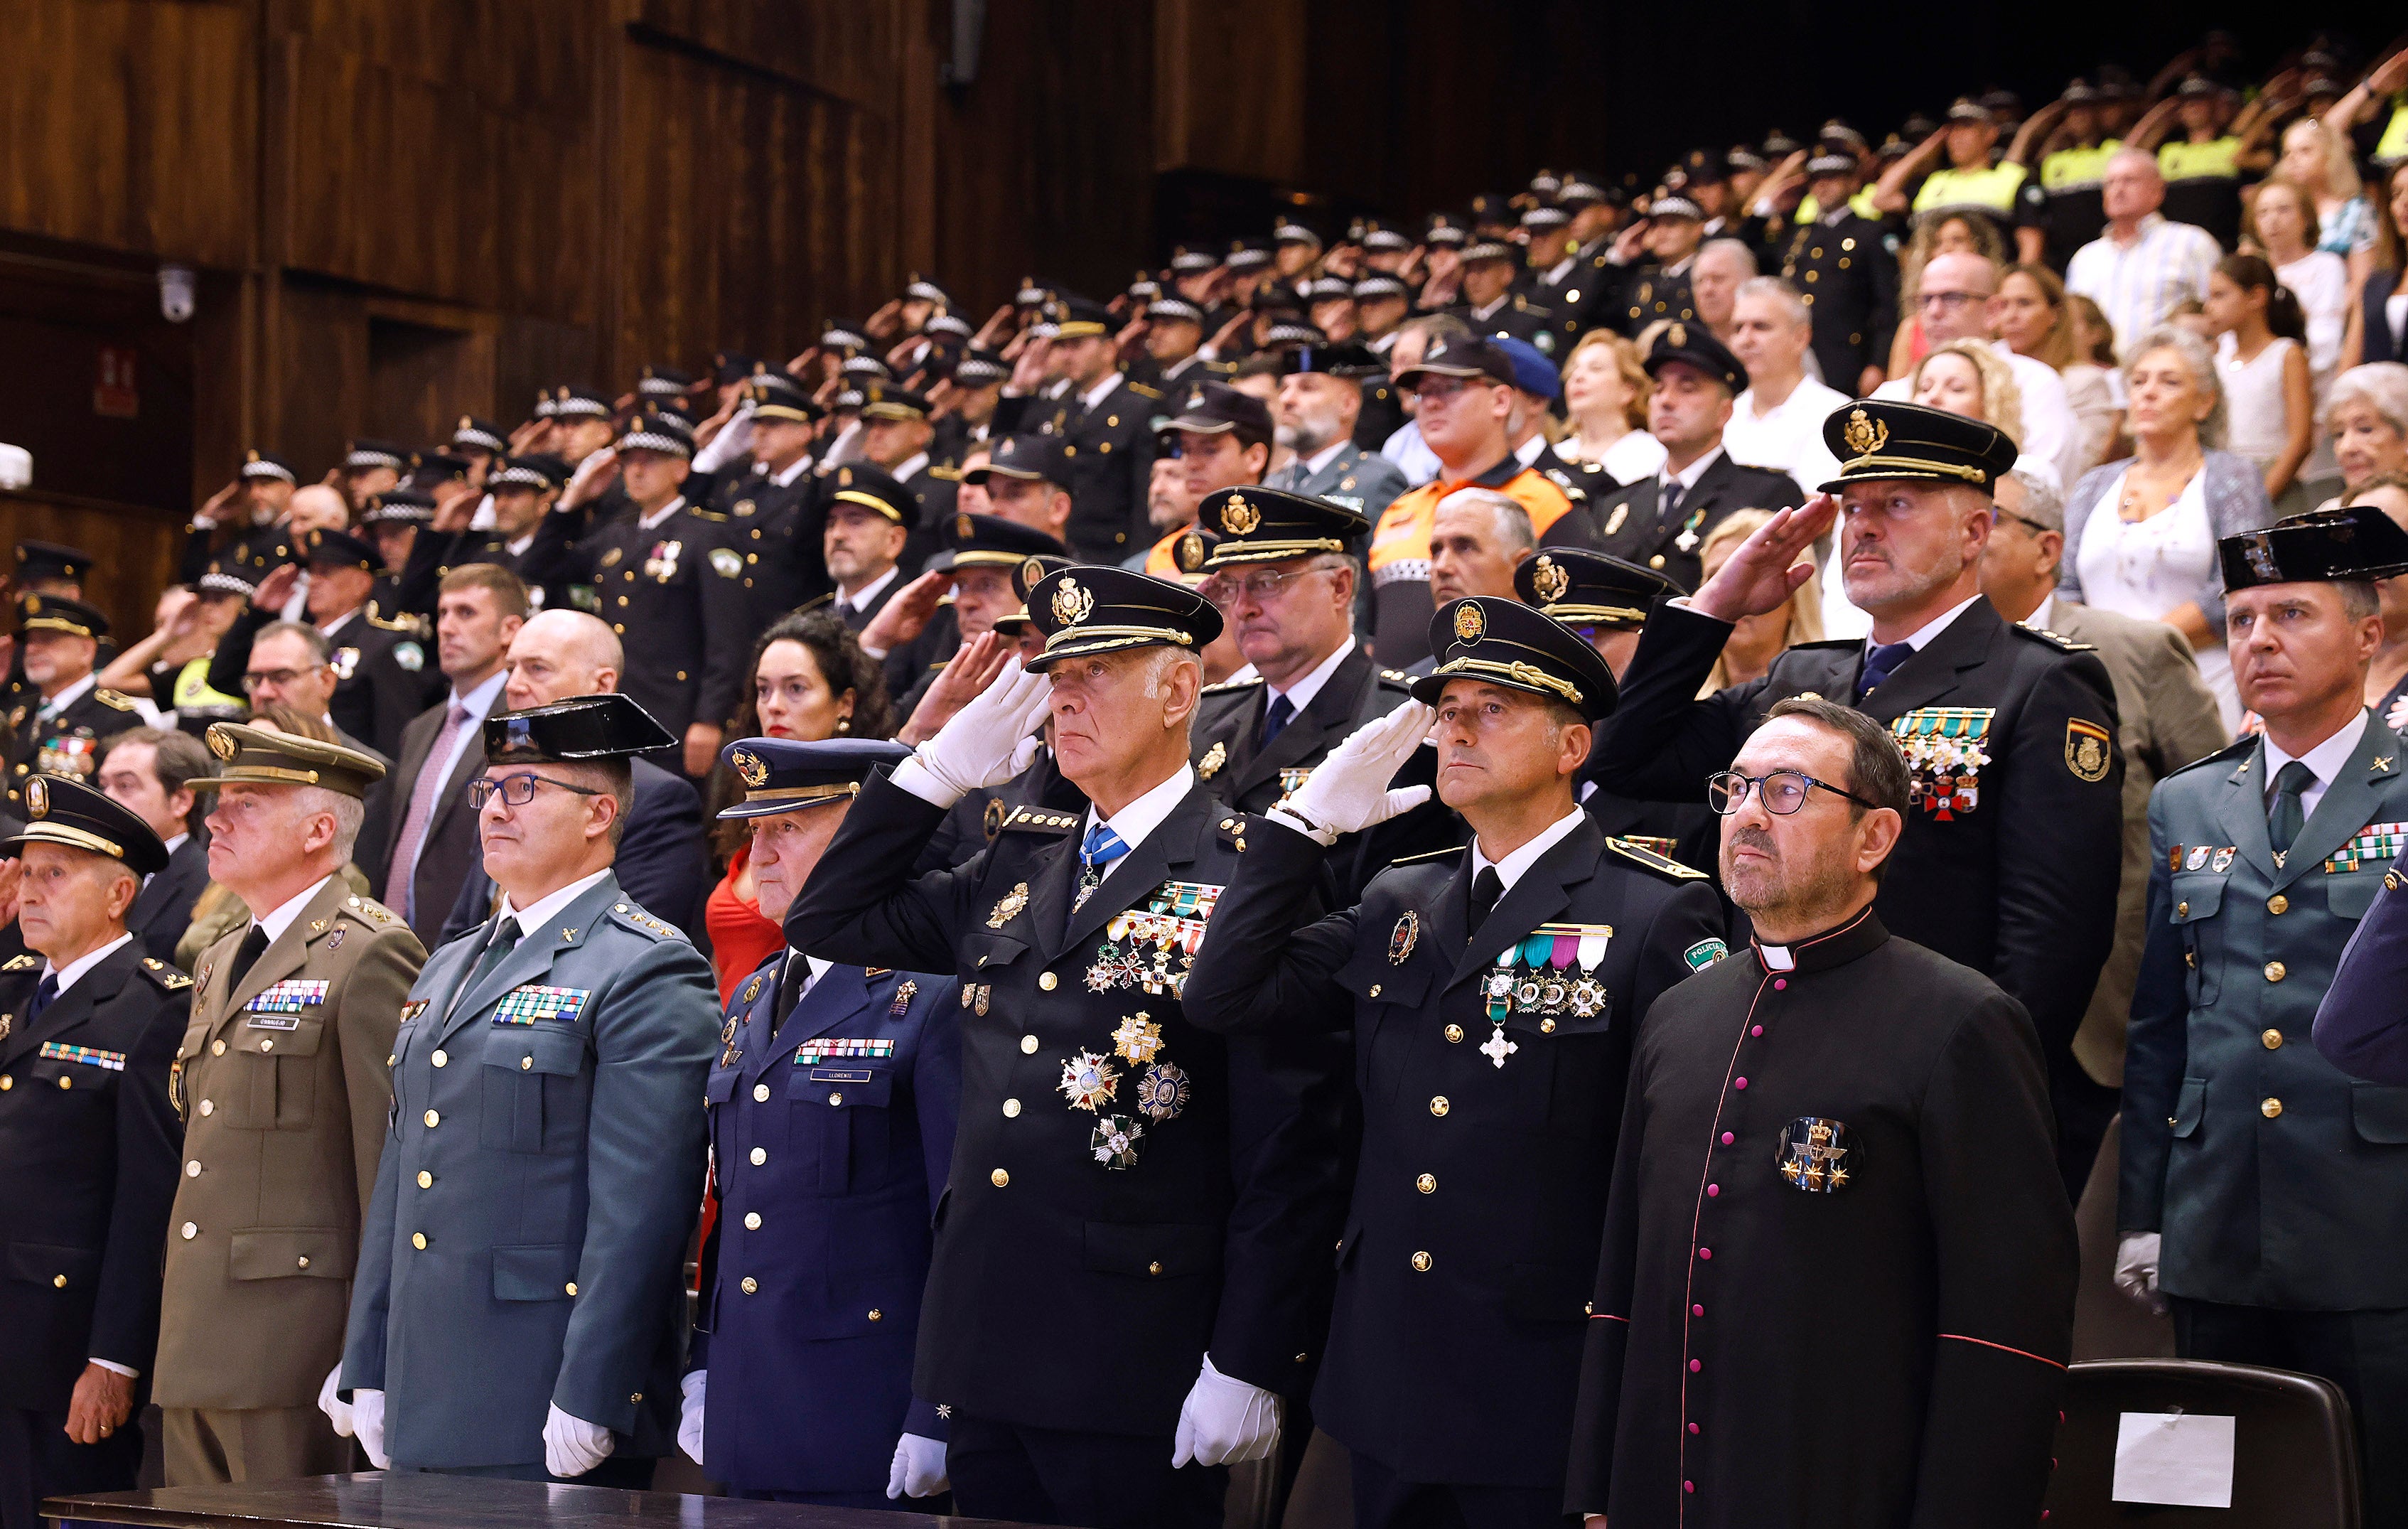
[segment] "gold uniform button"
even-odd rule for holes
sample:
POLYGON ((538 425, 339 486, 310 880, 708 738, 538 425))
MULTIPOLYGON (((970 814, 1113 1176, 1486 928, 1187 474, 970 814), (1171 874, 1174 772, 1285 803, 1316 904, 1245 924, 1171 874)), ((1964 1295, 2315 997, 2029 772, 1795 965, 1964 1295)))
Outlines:
POLYGON ((1024 1054, 1032 1055, 1036 1053, 1039 1045, 1038 1037, 1032 1034, 1023 1036, 1020 1045, 1020 1048, 1024 1054))
POLYGON ((221 1039, 212 1042, 210 1053, 214 1056, 222 1056, 226 1049, 224 1041, 221 1039))
POLYGON ((739 1288, 742 1293, 749 1295, 756 1292, 758 1289, 757 1280, 752 1277, 744 1277, 739 1283, 739 1288))
POLYGON ((1368 990, 1367 997, 1377 1000, 1382 990, 1382 985, 1374 983, 1368 990))
POLYGON ((829 1099, 831 1106, 840 1106, 843 1102, 843 1096, 841 1092, 832 1092, 829 1099))
POLYGON ((875 1322, 882 1320, 882 1311, 879 1308, 871 1308, 867 1315, 869 1321, 875 1322))
POLYGON ((54 1276, 53 1282, 54 1288, 64 1289, 67 1284, 66 1277, 63 1275, 54 1276))
POLYGON ((2177 916, 2187 916, 2189 910, 2189 904, 2186 900, 2177 903, 2177 916))
POLYGON ((1665 566, 1666 560, 1664 555, 1658 554, 1652 556, 1649 563, 1651 569, 1660 570, 1665 566))
POLYGON ((1426 1173, 1419 1176, 1415 1181, 1417 1190, 1424 1194, 1434 1193, 1437 1182, 1434 1175, 1426 1173))
POLYGON ((770 1088, 765 1083, 756 1084, 753 1092, 753 1096, 756 1102, 767 1103, 770 1096, 770 1088))
POLYGON ((2262 1101, 2260 1105, 2261 1113, 2267 1118, 2278 1118, 2282 1114, 2283 1106, 2279 1099, 2271 1097, 2262 1101))
POLYGON ((2271 1050, 2279 1049, 2285 1042, 2280 1029, 2270 1028, 2261 1032, 2261 1042, 2265 1048, 2271 1050))
POLYGON ((180 1227, 180 1236, 185 1240, 192 1240, 197 1236, 197 1228, 194 1223, 187 1221, 180 1227))
POLYGON ((59 1087, 63 1089, 70 1089, 72 1086, 72 1078, 63 1075, 58 1079, 59 1087))
POLYGON ((990 1176, 991 1183, 998 1189, 1008 1187, 1010 1180, 1009 1172, 999 1167, 993 1170, 990 1176))
POLYGON ((1429 1105, 1430 1113, 1436 1117, 1443 1117, 1448 1114, 1451 1107, 1449 1101, 1444 1095, 1432 1097, 1429 1105))
POLYGON ((1058 984, 1058 978, 1054 973, 1048 971, 1040 974, 1038 984, 1041 990, 1050 992, 1055 989, 1058 984))
POLYGON ((423 1123, 428 1129, 436 1128, 439 1122, 439 1113, 430 1108, 423 1115, 423 1123))
POLYGON ((565 1284, 565 1293, 570 1297, 578 1295, 578 1286, 573 1280, 565 1284))
POLYGON ((752 1164, 756 1166, 765 1164, 767 1160, 767 1153, 764 1147, 756 1147, 750 1152, 750 1161, 752 1164))
POLYGON ((762 1223, 762 1218, 758 1212, 749 1212, 744 1219, 744 1224, 747 1230, 758 1230, 762 1223))
POLYGON ((309 1264, 309 1259, 306 1256, 299 1256, 296 1261, 296 1267, 306 1270, 309 1264))
POLYGON ((1428 1272, 1434 1263, 1431 1255, 1426 1251, 1416 1251, 1412 1255, 1411 1262, 1412 1267, 1417 1272, 1428 1272))
POLYGON ((1162 1266, 1158 1261, 1149 1262, 1148 1270, 1149 1276, 1159 1276, 1162 1271, 1162 1266))
POLYGON ((1460 1025, 1450 1023, 1444 1029, 1444 1039, 1451 1044, 1459 1044, 1464 1038, 1465 1032, 1460 1025))
POLYGON ((423 1190, 431 1188, 434 1178, 430 1171, 421 1170, 416 1176, 417 1185, 423 1190))
POLYGON ((413 1233, 411 1240, 414 1249, 424 1250, 428 1245, 428 1240, 423 1233, 413 1233))
POLYGON ((2280 916, 2286 912, 2290 906, 2287 897, 2278 892, 2267 901, 2267 909, 2271 915, 2280 916))
POLYGON ((533 1060, 531 1055, 524 1055, 522 1060, 521 1066, 522 1071, 531 1071, 533 1060))
POLYGON ((1553 1033, 1555 1028, 1555 1021, 1551 1018, 1542 1018, 1540 1027, 1543 1033, 1553 1033))
POLYGON ((7 1091, 13 1088, 13 1078, 7 1075, 0 1075, 0 1092, 7 1091))
POLYGON ((448 1065, 448 1054, 446 1050, 438 1048, 432 1052, 430 1059, 431 1064, 437 1069, 448 1065))
POLYGON ((1003 1103, 1002 1113, 1008 1118, 1016 1118, 1021 1112, 1021 1102, 1015 1098, 1009 1098, 1003 1103))
POLYGON ((2283 962, 2277 960, 2267 962, 2262 972, 2267 981, 2279 983, 2286 977, 2286 968, 2283 962))

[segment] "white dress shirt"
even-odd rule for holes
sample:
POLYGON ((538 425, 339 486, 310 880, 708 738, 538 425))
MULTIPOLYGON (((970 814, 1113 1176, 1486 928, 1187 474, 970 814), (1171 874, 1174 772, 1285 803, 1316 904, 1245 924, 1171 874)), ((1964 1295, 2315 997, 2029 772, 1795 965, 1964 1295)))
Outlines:
POLYGON ((890 565, 886 572, 866 584, 855 594, 848 596, 839 588, 835 600, 836 606, 840 610, 863 611, 890 584, 899 576, 899 565, 890 565))
POLYGON ((1985 599, 1983 595, 1977 595, 1953 607, 1939 617, 1908 636, 1904 641, 1918 654, 1969 609, 1985 599))
POLYGON ((509 896, 505 893, 500 909, 500 916, 515 919, 523 940, 530 931, 546 924, 568 905, 609 873, 609 867, 580 878, 539 899, 523 912, 513 908, 509 896))
POLYGON ((1576 807, 1564 816, 1551 824, 1527 842, 1498 860, 1491 861, 1482 849, 1476 833, 1472 844, 1472 870, 1475 880, 1482 870, 1496 869, 1502 888, 1509 891, 1538 858, 1585 821, 1585 811, 1576 807))
POLYGON ((1832 412, 1851 402, 1849 397, 1811 378, 1801 378, 1784 399, 1766 408, 1755 387, 1740 394, 1723 435, 1723 447, 1735 462, 1785 472, 1810 496, 1839 475, 1839 464, 1823 441, 1823 426, 1832 412))
POLYGON ((42 702, 37 711, 37 716, 44 719, 57 716, 96 686, 96 674, 87 674, 61 690, 56 696, 42 702))
POLYGON ((637 524, 641 530, 648 532, 657 529, 684 508, 685 502, 681 495, 674 498, 660 510, 649 515, 639 514, 637 524))
MULTIPOLYGON (((1131 851, 1136 850, 1182 800, 1197 781, 1192 766, 1182 765, 1180 771, 1102 821, 1131 851)), ((1093 803, 1088 809, 1081 844, 1099 820, 1093 803)), ((1107 879, 1129 856, 1122 855, 1102 868, 1102 879, 1107 879)))
POLYGON ((2302 822, 2312 816, 2329 785, 2347 763, 2368 726, 2371 714, 2363 708, 2339 730, 2300 756, 2293 757, 2284 752, 2269 734, 2264 737, 2266 766, 2261 790, 2270 807, 2277 775, 2284 766, 2297 759, 2314 772, 2315 779, 2301 791, 2302 822))
POLYGON ((269 945, 273 945, 299 916, 330 878, 322 878, 292 899, 265 915, 256 916, 254 922, 266 934, 269 945))

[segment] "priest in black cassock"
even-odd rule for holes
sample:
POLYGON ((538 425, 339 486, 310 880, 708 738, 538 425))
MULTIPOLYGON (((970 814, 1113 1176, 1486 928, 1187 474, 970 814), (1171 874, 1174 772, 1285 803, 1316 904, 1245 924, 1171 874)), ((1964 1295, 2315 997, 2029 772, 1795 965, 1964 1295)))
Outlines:
POLYGON ((1617 1153, 1572 1438, 1566 1509, 1625 1529, 1872 1529, 1876 1526, 2025 1529, 2039 1521, 2071 1333, 2077 1262, 2073 1223, 2056 1167, 2045 1068, 2025 1009, 1982 974, 1887 932, 1871 905, 1909 801, 1909 773, 1888 730, 1864 714, 1815 698, 1780 700, 1708 792, 1723 819, 1721 862, 1726 891, 1754 920, 1755 945, 1660 996, 1639 1040, 1617 1153))

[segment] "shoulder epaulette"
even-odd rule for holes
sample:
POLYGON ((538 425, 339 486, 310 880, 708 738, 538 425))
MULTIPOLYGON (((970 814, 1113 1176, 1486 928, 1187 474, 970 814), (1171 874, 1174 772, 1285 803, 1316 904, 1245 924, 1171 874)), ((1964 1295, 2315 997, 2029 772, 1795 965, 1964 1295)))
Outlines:
POLYGON ((2013 625, 2013 629, 2020 634, 2042 642, 2061 651, 2070 653, 2096 651, 2096 645, 2079 642, 2049 629, 2017 622, 2013 625))
POLYGON ((0 964, 0 972, 9 972, 31 969, 41 965, 41 959, 34 955, 22 953, 0 964))
POLYGON ((630 902, 621 902, 612 904, 610 912, 615 920, 624 926, 661 941, 684 941, 688 938, 682 931, 654 917, 639 906, 630 902))
POLYGON ((1160 399, 1163 396, 1160 390, 1151 386, 1131 381, 1125 383, 1129 390, 1150 399, 1160 399))
POLYGON ((1400 670, 1382 668, 1378 672, 1380 679, 1409 688, 1415 683, 1415 676, 1400 670))
POLYGON ((1243 678, 1228 679, 1204 687, 1203 693, 1211 693, 1241 689, 1263 683, 1261 676, 1258 674, 1243 678))
POLYGON ((2176 775, 2246 754, 2255 747, 2258 741, 2258 735, 2253 734, 2244 736, 2222 749, 2168 772, 2160 780, 2169 780, 2176 775))
POLYGON ((368 625, 378 629, 416 634, 420 630, 417 618, 407 613, 395 618, 384 618, 372 604, 363 614, 368 625))
POLYGON ((928 476, 941 481, 958 483, 962 478, 962 469, 956 467, 932 465, 927 469, 928 476))
POLYGON ((179 971, 154 958, 145 957, 140 963, 141 972, 165 990, 171 992, 179 991, 193 987, 193 979, 179 971))
POLYGON ((1609 847, 1625 858, 1649 869, 1678 880, 1705 879, 1705 873, 1690 866, 1623 839, 1608 835, 1605 840, 1609 847))
POLYGON ((132 698, 112 689, 97 686, 93 692, 95 699, 102 704, 122 712, 130 712, 136 710, 136 703, 132 698))
POLYGON ((723 512, 690 507, 688 512, 699 519, 715 524, 725 524, 730 517, 723 512))
POLYGON ((833 592, 824 592, 796 608, 798 613, 811 611, 832 603, 836 598, 833 592))
POLYGON ((1462 854, 1468 846, 1456 845, 1398 858, 1388 863, 1393 867, 1434 861, 1445 858, 1462 854))
POLYGON ((1022 805, 1003 819, 997 831, 1014 831, 1054 833, 1067 832, 1078 828, 1084 815, 1022 805))

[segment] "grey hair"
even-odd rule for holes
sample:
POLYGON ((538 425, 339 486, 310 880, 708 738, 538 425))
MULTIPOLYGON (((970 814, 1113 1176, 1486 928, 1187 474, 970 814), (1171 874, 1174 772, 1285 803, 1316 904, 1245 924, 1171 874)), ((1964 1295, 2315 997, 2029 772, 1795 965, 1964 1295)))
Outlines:
POLYGON ((2381 614, 2380 595, 2374 583, 2365 580, 2338 580, 2333 582, 2339 594, 2345 619, 2355 622, 2381 614))
POLYGON ((2164 173, 2157 155, 2151 151, 2134 147, 2123 147, 2111 155, 2107 164, 2111 166, 2117 161, 2128 161, 2145 166, 2150 174, 2162 183, 2164 180, 2164 173))
POLYGON ((1492 489, 1470 487, 1455 491, 1441 499, 1435 508, 1432 516, 1444 512, 1451 506, 1478 506, 1490 511, 1493 530, 1508 555, 1535 549, 1536 536, 1526 509, 1509 496, 1492 489))
POLYGON ((1697 252, 1696 259, 1700 260, 1716 252, 1738 259, 1751 277, 1760 270, 1755 252, 1742 240, 1728 237, 1718 237, 1705 241, 1697 252))
POLYGON ((1742 282, 1736 291, 1735 299, 1756 296, 1772 299, 1782 307, 1792 328, 1805 328, 1811 325, 1811 310, 1797 288, 1782 277, 1758 275, 1742 282))
POLYGON ((296 636, 311 653, 314 663, 322 665, 330 662, 333 649, 329 639, 314 627, 294 621, 278 620, 263 627, 253 636, 253 645, 279 636, 296 636))
POLYGON ((2398 362, 2372 362, 2343 371, 2331 383, 2324 406, 2328 419, 2347 404, 2363 403, 2403 437, 2408 437, 2408 365, 2398 362))
POLYGON ((2180 356, 2195 385, 2214 399, 2210 413, 2198 428, 2202 447, 2219 449, 2225 442, 2228 419, 2228 399, 2214 355, 2206 342, 2190 330, 2172 324, 2160 324, 2146 330, 2130 351, 2123 369, 2128 388, 2133 369, 2149 354, 2159 350, 2172 350, 2180 356))
POLYGON ((2020 518, 2060 532, 2064 530, 2064 497, 2054 482, 2046 481, 2039 474, 2017 468, 2006 476, 2020 485, 2024 495, 2024 508, 2020 518))
POLYGON ((335 819, 335 832, 331 846, 338 862, 349 862, 365 822, 366 806, 362 799, 318 786, 295 786, 294 794, 301 817, 325 813, 335 819))

